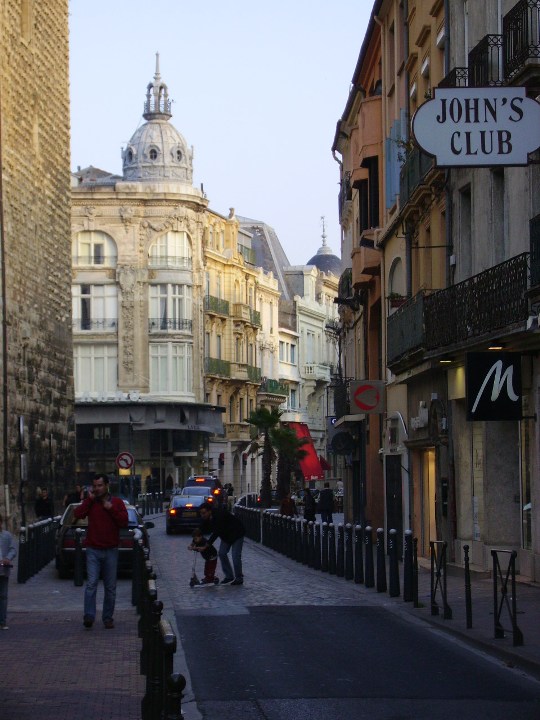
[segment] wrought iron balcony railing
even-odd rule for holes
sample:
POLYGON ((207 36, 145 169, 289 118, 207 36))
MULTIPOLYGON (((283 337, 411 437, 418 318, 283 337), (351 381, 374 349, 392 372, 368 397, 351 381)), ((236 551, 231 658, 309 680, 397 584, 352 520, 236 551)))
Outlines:
POLYGON ((398 359, 411 354, 425 347, 424 316, 424 302, 427 292, 423 290, 413 297, 407 300, 392 314, 387 319, 387 361, 390 368, 398 359))
POLYGON ((261 318, 260 311, 257 311, 251 308, 250 309, 250 322, 252 325, 260 327, 261 325, 261 318))
POLYGON ((424 301, 424 313, 426 349, 433 350, 465 342, 516 323, 525 322, 528 316, 528 303, 526 295, 528 283, 528 253, 523 253, 462 282, 427 296, 424 301))
POLYGON ((225 360, 209 357, 205 357, 205 373, 211 375, 218 375, 228 377, 230 377, 231 372, 230 367, 230 362, 225 360))
POLYGON ((455 67, 438 83, 438 87, 444 88, 467 87, 468 85, 468 67, 455 67))
POLYGON ((117 318, 107 319, 84 318, 84 319, 79 318, 72 321, 72 326, 75 331, 88 332, 116 332, 118 327, 118 322, 117 318))
POLYGON ((189 319, 165 318, 149 318, 149 332, 187 331, 191 333, 192 329, 193 321, 189 319))
POLYGON ((289 393, 287 385, 277 380, 268 378, 264 378, 261 382, 259 392, 287 397, 289 393))
POLYGON ((260 368, 251 365, 247 365, 247 372, 249 381, 255 383, 260 382, 261 378, 261 372, 260 368))
POLYGON ((410 199, 414 191, 420 184, 425 176, 433 165, 433 158, 429 156, 415 146, 409 153, 405 162, 400 171, 400 197, 401 205, 404 206, 410 199))
POLYGON ((504 68, 506 81, 511 82, 529 63, 540 64, 540 0, 520 0, 503 19, 504 68))
POLYGON ((205 311, 221 315, 229 316, 229 301, 222 299, 209 295, 204 297, 204 307, 205 311))
POLYGON ((492 35, 488 34, 469 52, 468 59, 468 83, 469 87, 493 86, 501 86, 504 84, 503 73, 503 35, 492 35))

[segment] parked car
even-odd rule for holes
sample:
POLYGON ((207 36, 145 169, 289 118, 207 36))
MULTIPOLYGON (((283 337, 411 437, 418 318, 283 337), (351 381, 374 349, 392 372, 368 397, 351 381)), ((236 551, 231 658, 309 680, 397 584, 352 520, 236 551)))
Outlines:
POLYGON ((215 501, 210 489, 204 485, 200 486, 192 486, 183 488, 180 493, 172 496, 170 505, 167 511, 166 518, 166 533, 170 534, 184 530, 192 530, 200 525, 201 521, 199 509, 204 502, 214 503, 215 501))
MULTIPOLYGON (((66 578, 73 574, 74 570, 75 546, 75 532, 78 527, 84 531, 82 538, 83 561, 85 565, 86 535, 86 529, 88 525, 88 518, 76 519, 74 515, 74 510, 80 503, 68 505, 62 516, 56 533, 55 546, 55 562, 59 578, 66 578)), ((118 572, 120 573, 132 570, 133 558, 133 550, 135 531, 140 530, 143 543, 146 548, 150 547, 148 529, 153 528, 155 523, 148 521, 144 521, 143 517, 133 505, 126 505, 128 516, 128 527, 120 529, 120 537, 118 567, 118 572)))
POLYGON ((198 487, 203 487, 209 490, 209 495, 213 496, 215 502, 220 506, 227 506, 228 500, 228 496, 219 479, 216 476, 200 475, 190 476, 186 482, 185 488, 198 487))
POLYGON ((253 493, 248 493, 241 496, 235 501, 235 506, 251 508, 259 508, 261 500, 260 499, 260 495, 257 493, 251 492, 253 493))

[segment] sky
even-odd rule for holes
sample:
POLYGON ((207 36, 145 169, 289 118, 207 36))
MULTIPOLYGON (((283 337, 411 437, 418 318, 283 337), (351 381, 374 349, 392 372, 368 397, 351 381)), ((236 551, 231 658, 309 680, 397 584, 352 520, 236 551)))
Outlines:
POLYGON ((372 0, 245 0, 193 2, 179 0, 70 0, 70 53, 72 168, 92 166, 121 175, 121 150, 144 121, 142 114, 147 84, 154 79, 156 51, 160 56, 160 72, 173 101, 171 122, 194 149, 194 186, 203 185, 211 209, 227 217, 232 206, 238 215, 264 221, 275 229, 291 265, 305 264, 323 243, 321 217, 325 216, 327 243, 336 255, 340 255, 340 231, 338 215, 339 167, 331 152, 337 121, 342 116, 372 7, 372 0))

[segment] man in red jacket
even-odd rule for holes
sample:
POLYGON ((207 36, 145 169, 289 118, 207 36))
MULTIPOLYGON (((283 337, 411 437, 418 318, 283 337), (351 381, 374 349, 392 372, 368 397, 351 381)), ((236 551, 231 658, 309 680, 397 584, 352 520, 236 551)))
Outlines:
POLYGON ((120 528, 128 527, 128 514, 124 502, 118 498, 112 497, 109 492, 109 478, 101 473, 94 478, 92 491, 74 511, 75 517, 79 519, 88 517, 88 528, 86 536, 86 557, 87 579, 84 598, 84 614, 83 623, 85 628, 90 629, 94 622, 96 614, 96 596, 100 573, 103 579, 104 591, 102 618, 106 630, 114 628, 114 610, 115 604, 119 538, 120 528))

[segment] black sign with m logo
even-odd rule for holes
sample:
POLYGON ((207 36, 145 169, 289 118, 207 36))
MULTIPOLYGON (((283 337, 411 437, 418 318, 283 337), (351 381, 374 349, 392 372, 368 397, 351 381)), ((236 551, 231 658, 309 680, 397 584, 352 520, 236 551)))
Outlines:
POLYGON ((506 420, 521 420, 522 412, 521 355, 518 353, 504 352, 467 353, 466 374, 467 419, 473 421, 506 420))

